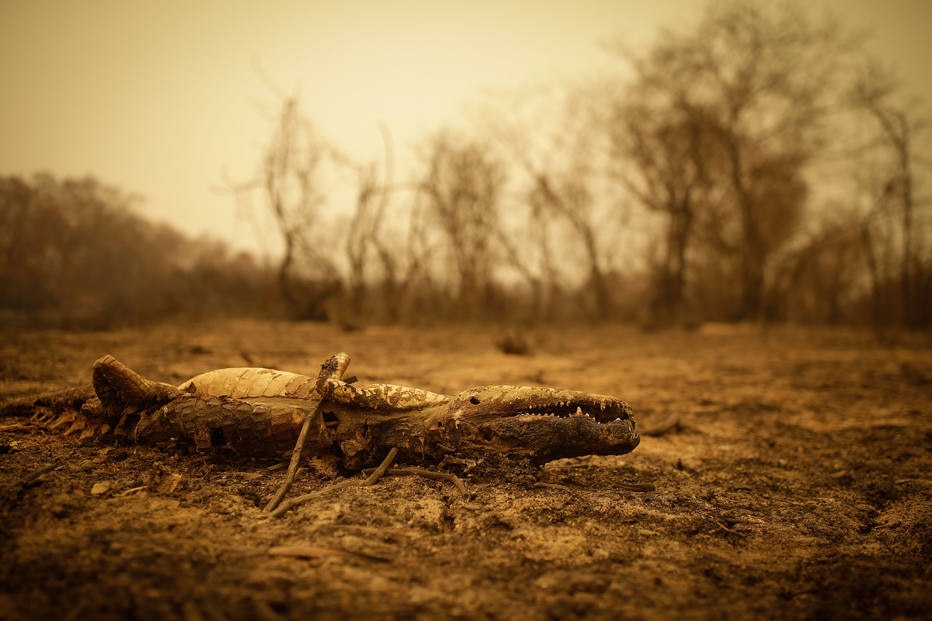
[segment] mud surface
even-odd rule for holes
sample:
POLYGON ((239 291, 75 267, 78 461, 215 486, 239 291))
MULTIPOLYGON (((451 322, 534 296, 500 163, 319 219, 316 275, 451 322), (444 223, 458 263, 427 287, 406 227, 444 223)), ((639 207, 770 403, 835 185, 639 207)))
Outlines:
MULTIPOLYGON (((554 618, 920 618, 932 611, 932 343, 927 335, 901 338, 898 346, 880 345, 870 335, 847 331, 709 326, 697 332, 642 333, 629 328, 531 330, 531 356, 508 356, 494 348, 495 329, 370 329, 346 334, 321 326, 237 322, 213 326, 177 326, 103 333, 6 332, 0 344, 0 401, 88 382, 91 361, 108 352, 150 378, 176 383, 208 369, 249 364, 314 374, 327 354, 349 351, 359 382, 393 382, 447 392, 490 383, 559 386, 617 395, 631 402, 642 430, 677 423, 659 436, 644 436, 640 447, 628 456, 555 461, 537 473, 518 464, 464 479, 469 493, 461 496, 450 483, 406 476, 387 477, 370 487, 344 487, 271 520, 260 512, 285 475, 282 463, 130 446, 104 438, 84 441, 30 425, 28 418, 0 417, 0 619, 136 619, 554 618)), ((309 467, 301 473, 289 497, 331 485, 332 476, 309 467)))

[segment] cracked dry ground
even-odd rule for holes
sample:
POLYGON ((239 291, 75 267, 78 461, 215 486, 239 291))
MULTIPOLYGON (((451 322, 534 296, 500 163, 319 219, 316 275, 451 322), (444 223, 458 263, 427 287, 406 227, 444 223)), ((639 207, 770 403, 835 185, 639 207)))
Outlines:
MULTIPOLYGON (((409 477, 386 477, 373 486, 340 488, 273 520, 259 510, 285 476, 280 464, 225 455, 187 454, 121 444, 105 438, 81 442, 7 416, 0 423, 0 619, 70 619, 621 618, 920 618, 932 611, 932 406, 932 341, 927 334, 901 337, 899 346, 880 345, 869 335, 851 331, 709 326, 697 332, 642 333, 628 327, 531 330, 532 355, 507 357, 494 347, 495 328, 374 328, 345 334, 326 326, 236 322, 220 326, 175 326, 99 333, 5 332, 0 345, 0 401, 88 381, 91 361, 109 352, 150 378, 176 382, 208 369, 249 364, 313 373, 328 354, 347 350, 361 382, 394 382, 446 392, 488 383, 545 384, 618 395, 631 402, 645 430, 677 414, 678 425, 659 437, 646 437, 631 455, 554 462, 538 473, 516 464, 467 476, 468 495, 461 496, 449 483, 409 477)), ((308 467, 289 496, 328 486, 329 477, 308 467)))

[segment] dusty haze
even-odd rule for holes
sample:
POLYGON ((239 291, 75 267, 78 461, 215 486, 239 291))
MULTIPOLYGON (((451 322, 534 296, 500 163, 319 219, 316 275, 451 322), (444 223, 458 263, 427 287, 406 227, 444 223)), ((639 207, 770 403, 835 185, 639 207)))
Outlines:
MULTIPOLYGON (((401 2, 276 2, 260 8, 253 2, 170 2, 143 6, 103 0, 89 3, 5 3, 0 10, 0 65, 6 84, 0 106, 0 173, 27 174, 45 170, 59 176, 90 175, 144 197, 143 213, 196 234, 207 232, 245 249, 276 250, 280 242, 264 222, 252 222, 238 214, 230 197, 217 192, 226 175, 241 180, 252 175, 276 111, 276 95, 264 78, 288 94, 300 94, 305 112, 331 141, 361 159, 380 154, 379 121, 391 128, 401 157, 410 152, 428 131, 441 124, 461 122, 470 101, 480 100, 490 91, 581 80, 620 69, 619 61, 601 50, 599 43, 619 36, 635 46, 648 44, 659 27, 687 25, 697 19, 703 3, 685 0, 550 2, 508 2, 438 3, 417 0, 401 2)), ((876 32, 871 48, 899 69, 912 90, 931 101, 925 66, 932 50, 926 28, 932 21, 932 4, 919 0, 894 0, 880 5, 869 0, 822 0, 819 4, 838 12, 851 26, 867 26, 876 32)), ((352 198, 336 194, 332 201, 337 208, 352 198)))

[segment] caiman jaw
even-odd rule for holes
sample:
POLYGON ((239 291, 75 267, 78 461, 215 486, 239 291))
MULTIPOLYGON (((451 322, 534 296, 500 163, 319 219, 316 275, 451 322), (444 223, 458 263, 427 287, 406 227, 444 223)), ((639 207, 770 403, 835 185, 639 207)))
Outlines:
POLYGON ((451 409, 455 416, 470 421, 479 421, 494 417, 517 417, 521 418, 552 417, 567 418, 580 416, 590 418, 596 423, 605 424, 619 419, 624 420, 630 418, 631 410, 627 404, 613 397, 569 390, 533 387, 488 386, 483 388, 472 389, 458 395, 451 409))

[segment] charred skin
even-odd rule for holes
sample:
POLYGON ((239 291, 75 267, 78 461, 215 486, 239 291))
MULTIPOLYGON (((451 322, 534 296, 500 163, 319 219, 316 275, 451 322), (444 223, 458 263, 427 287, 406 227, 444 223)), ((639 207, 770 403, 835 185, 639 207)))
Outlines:
MULTIPOLYGON (((636 448, 640 440, 628 405, 613 397, 569 390, 535 387, 487 386, 470 389, 450 398, 447 403, 407 416, 396 416, 386 420, 367 418, 364 436, 358 435, 341 447, 345 462, 373 463, 394 446, 404 460, 425 463, 436 463, 452 453, 469 458, 491 453, 541 464, 555 459, 588 455, 618 455, 627 453, 636 448)), ((333 414, 336 419, 348 420, 348 411, 333 414)))
POLYGON ((138 443, 159 446, 168 446, 184 442, 191 443, 199 450, 229 450, 244 456, 282 456, 293 449, 303 420, 312 410, 306 402, 277 399, 267 401, 183 394, 164 406, 142 414, 132 427, 131 439, 138 443))
POLYGON ((143 378, 108 355, 94 365, 94 385, 105 411, 119 418, 136 442, 160 445, 188 441, 200 449, 226 448, 244 455, 282 456, 293 448, 303 419, 316 414, 304 453, 338 455, 346 470, 357 470, 379 461, 391 447, 399 448, 400 460, 416 463, 437 463, 452 454, 475 458, 490 452, 540 463, 559 458, 592 454, 615 455, 631 452, 640 442, 629 406, 615 397, 560 389, 535 387, 489 386, 470 389, 451 396, 386 383, 360 388, 341 380, 350 360, 346 354, 338 354, 325 361, 318 378, 265 369, 226 369, 202 374, 177 387, 143 378))

